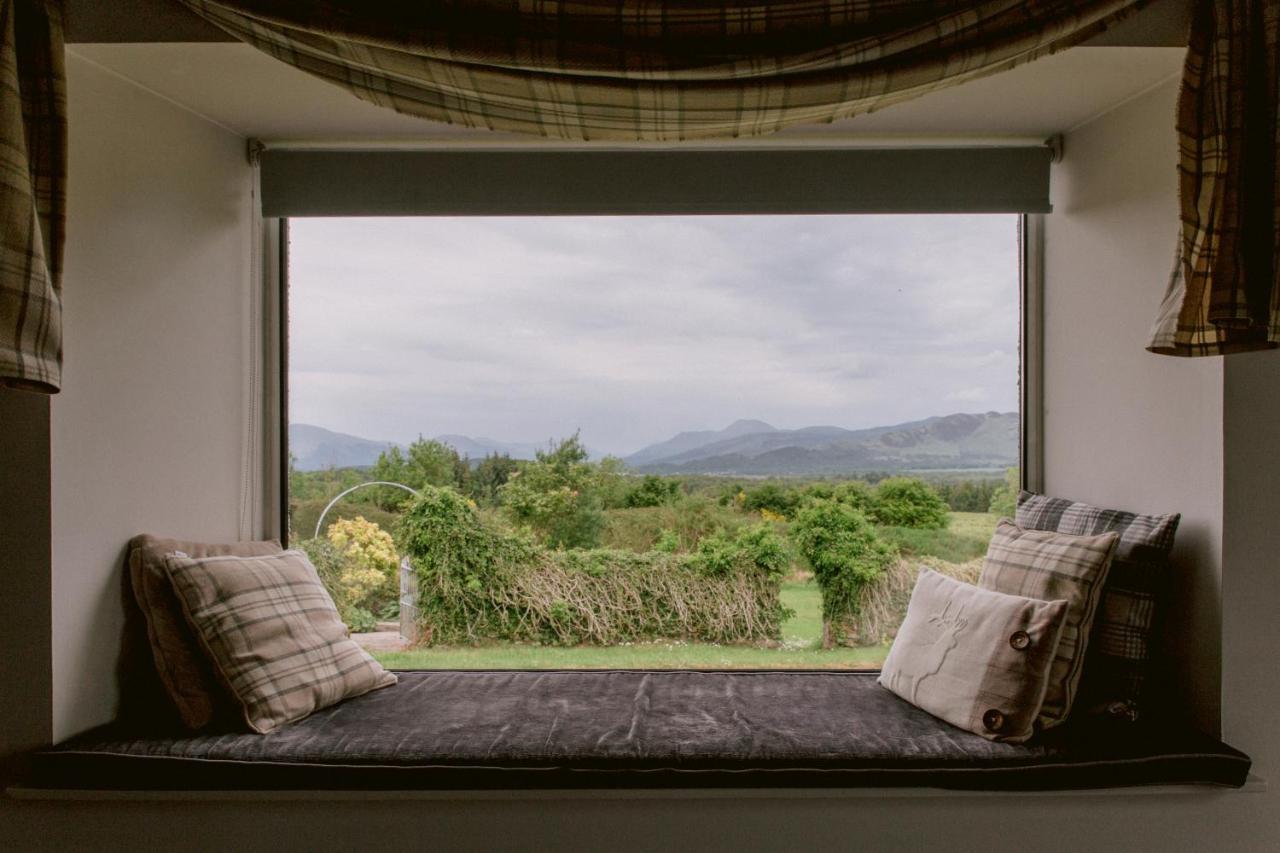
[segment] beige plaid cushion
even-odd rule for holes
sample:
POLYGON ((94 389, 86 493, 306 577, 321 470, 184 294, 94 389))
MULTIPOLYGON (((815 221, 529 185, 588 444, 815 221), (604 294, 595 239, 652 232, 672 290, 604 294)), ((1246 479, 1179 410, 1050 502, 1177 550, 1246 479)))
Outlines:
POLYGON ((1025 530, 1008 519, 1001 519, 992 537, 978 585, 986 589, 1043 600, 1061 600, 1067 602, 1067 613, 1061 638, 1050 673, 1048 687, 1040 715, 1040 724, 1046 729, 1066 721, 1073 705, 1083 669, 1091 629, 1118 540, 1118 534, 1111 532, 1090 536, 1076 536, 1037 530, 1025 530))
POLYGON ((186 615, 224 683, 242 706, 245 721, 254 731, 265 733, 343 700, 396 683, 396 679, 353 641, 313 567, 301 551, 287 551, 273 556, 189 558, 173 555, 166 558, 166 569, 186 615))
POLYGON ((883 666, 878 682, 905 700, 954 725, 993 740, 1020 743, 1032 736, 1067 610, 1065 601, 1048 602, 981 589, 921 568, 906 615, 883 666))

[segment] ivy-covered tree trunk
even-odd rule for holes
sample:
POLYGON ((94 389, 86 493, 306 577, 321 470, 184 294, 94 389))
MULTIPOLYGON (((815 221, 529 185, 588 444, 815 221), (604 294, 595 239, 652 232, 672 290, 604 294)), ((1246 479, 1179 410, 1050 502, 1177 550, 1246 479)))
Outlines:
POLYGON ((829 650, 833 648, 831 632, 831 620, 824 618, 822 625, 822 650, 829 650))

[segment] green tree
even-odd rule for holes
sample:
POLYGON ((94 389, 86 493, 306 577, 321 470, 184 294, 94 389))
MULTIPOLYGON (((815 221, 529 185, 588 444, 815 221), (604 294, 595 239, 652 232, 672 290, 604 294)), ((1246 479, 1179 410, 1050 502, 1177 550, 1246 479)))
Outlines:
POLYGON ((1020 469, 1015 467, 1007 469, 1004 483, 994 491, 989 507, 989 512, 1012 518, 1016 515, 1017 498, 1020 490, 1020 469))
POLYGON ((517 462, 506 454, 488 454, 470 472, 467 493, 479 504, 490 506, 497 505, 500 489, 517 469, 517 462))
MULTIPOLYGON (((400 483, 420 491, 424 486, 460 486, 459 480, 465 478, 466 463, 453 448, 438 441, 425 439, 421 436, 410 445, 406 454, 397 446, 390 447, 380 455, 371 472, 371 477, 376 480, 400 483)), ((397 489, 382 488, 375 490, 378 505, 387 510, 400 510, 411 500, 409 494, 397 489)))
POLYGON ((823 627, 822 642, 824 650, 832 647, 831 624, 857 616, 862 587, 878 579, 896 556, 894 549, 878 538, 871 523, 862 512, 848 505, 831 500, 816 500, 799 509, 791 526, 791 535, 798 550, 811 567, 822 594, 823 627))
POLYGON ((598 543, 605 521, 597 492, 597 470, 588 460, 588 453, 576 433, 550 450, 537 452, 535 460, 522 464, 498 490, 501 504, 514 522, 528 527, 552 548, 589 548, 598 543))
POLYGON ((606 456, 595 465, 595 480, 593 489, 603 509, 614 509, 629 505, 626 501, 630 485, 624 462, 620 458, 613 456, 606 456))
POLYGON ((935 490, 926 483, 918 479, 897 477, 884 480, 877 485, 869 514, 877 524, 922 529, 943 529, 947 527, 950 519, 947 506, 935 490))
POLYGON ((944 482, 935 486, 940 496, 952 511, 985 513, 989 511, 992 498, 1000 481, 985 479, 983 480, 965 480, 957 482, 944 482))

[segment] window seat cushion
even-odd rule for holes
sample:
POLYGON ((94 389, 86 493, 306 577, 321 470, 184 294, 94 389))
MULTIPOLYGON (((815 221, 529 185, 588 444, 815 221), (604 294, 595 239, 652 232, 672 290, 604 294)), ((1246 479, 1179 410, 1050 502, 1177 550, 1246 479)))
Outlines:
POLYGON ((376 789, 484 788, 902 786, 962 789, 1035 790, 1178 784, 1244 785, 1250 765, 1248 756, 1190 729, 1146 723, 1125 726, 1094 720, 1064 725, 1020 745, 994 742, 951 726, 906 703, 877 684, 875 673, 815 671, 631 671, 436 671, 399 673, 399 684, 356 697, 266 735, 239 733, 136 733, 115 725, 94 730, 33 756, 33 786, 102 789, 376 789))

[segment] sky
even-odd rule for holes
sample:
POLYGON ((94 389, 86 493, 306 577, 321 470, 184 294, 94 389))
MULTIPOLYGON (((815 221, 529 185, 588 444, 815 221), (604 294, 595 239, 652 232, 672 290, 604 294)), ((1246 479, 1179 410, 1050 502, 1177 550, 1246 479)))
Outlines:
POLYGON ((597 452, 624 455, 685 430, 720 429, 741 418, 760 419, 782 429, 826 424, 859 429, 960 412, 1016 411, 1019 319, 1016 215, 842 215, 814 216, 537 217, 300 219, 290 220, 290 419, 368 438, 406 443, 421 435, 459 434, 511 442, 546 442, 580 431, 585 444, 597 452))

